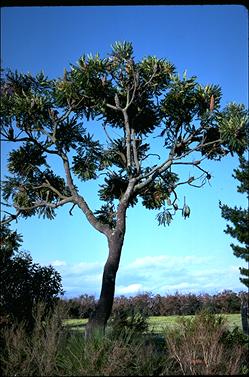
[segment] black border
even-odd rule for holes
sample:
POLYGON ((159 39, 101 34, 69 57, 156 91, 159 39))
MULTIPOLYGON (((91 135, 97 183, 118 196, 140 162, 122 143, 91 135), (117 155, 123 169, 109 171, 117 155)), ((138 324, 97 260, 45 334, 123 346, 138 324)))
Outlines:
POLYGON ((249 3, 248 0, 217 0, 219 1, 211 0, 206 0, 202 1, 198 0, 184 0, 180 1, 166 0, 106 0, 18 0, 1 0, 1 7, 14 7, 29 6, 33 7, 50 6, 123 6, 127 5, 131 6, 144 5, 183 5, 241 5, 247 8, 249 3))

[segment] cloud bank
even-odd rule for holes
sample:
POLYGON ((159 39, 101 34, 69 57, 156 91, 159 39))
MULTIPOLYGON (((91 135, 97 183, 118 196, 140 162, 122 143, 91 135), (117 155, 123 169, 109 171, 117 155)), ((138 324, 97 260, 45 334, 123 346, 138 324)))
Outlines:
MULTIPOLYGON (((215 267, 215 262, 212 258, 195 256, 168 256, 164 255, 152 256, 149 255, 142 258, 136 258, 131 263, 121 263, 117 276, 115 296, 124 295, 128 296, 146 292, 163 295, 177 292, 184 293, 213 293, 221 291, 225 289, 238 290, 244 290, 243 286, 239 281, 239 267, 232 265, 225 267, 215 267)), ((102 274, 104 263, 98 262, 91 263, 83 262, 73 264, 60 260, 51 261, 51 263, 61 275, 66 297, 75 297, 85 293, 94 295, 98 298, 101 288, 102 274)))

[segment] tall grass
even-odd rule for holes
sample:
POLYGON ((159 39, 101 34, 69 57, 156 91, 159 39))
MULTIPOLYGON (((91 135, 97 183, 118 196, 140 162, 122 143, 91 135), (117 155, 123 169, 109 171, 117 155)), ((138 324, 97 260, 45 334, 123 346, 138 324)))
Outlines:
POLYGON ((236 375, 240 373, 245 365, 246 359, 246 345, 248 348, 248 342, 241 332, 237 329, 232 332, 228 331, 227 322, 223 316, 215 316, 209 313, 202 312, 191 318, 179 318, 177 327, 169 329, 166 335, 166 341, 170 355, 174 362, 179 374, 186 375, 236 375))
POLYGON ((34 313, 35 325, 32 333, 27 333, 24 325, 13 326, 2 331, 4 350, 0 356, 2 366, 1 375, 6 376, 146 376, 214 374, 236 375, 247 371, 246 366, 246 349, 245 338, 238 329, 236 334, 228 331, 224 320, 204 312, 190 320, 182 318, 176 328, 169 328, 164 335, 157 336, 148 331, 144 333, 147 328, 146 319, 138 315, 127 318, 117 318, 110 322, 110 326, 105 336, 95 336, 90 339, 85 339, 81 332, 70 331, 63 325, 62 320, 66 316, 60 306, 44 320, 43 306, 39 305, 34 313))
POLYGON ((54 311, 49 313, 44 321, 45 305, 40 303, 36 307, 33 312, 35 323, 34 327, 31 333, 27 332, 25 323, 15 324, 2 331, 1 337, 4 345, 4 350, 1 355, 2 373, 7 376, 50 376, 57 371, 57 363, 59 358, 60 348, 63 342, 63 337, 65 337, 62 326, 63 318, 65 314, 61 306, 57 306, 54 311))

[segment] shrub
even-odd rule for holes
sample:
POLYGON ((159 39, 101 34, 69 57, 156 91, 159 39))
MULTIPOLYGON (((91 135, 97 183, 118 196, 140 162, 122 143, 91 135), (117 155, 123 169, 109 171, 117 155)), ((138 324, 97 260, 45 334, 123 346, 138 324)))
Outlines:
POLYGON ((126 309, 121 309, 115 312, 111 317, 108 324, 109 326, 109 332, 113 338, 118 339, 122 339, 126 341, 133 340, 138 337, 139 337, 148 330, 148 321, 147 323, 148 316, 134 310, 126 309))
POLYGON ((0 276, 1 280, 0 285, 0 328, 16 321, 21 322, 31 330, 33 325, 33 320, 32 311, 35 304, 41 301, 45 303, 48 310, 58 301, 58 296, 63 293, 60 274, 51 266, 47 266, 43 267, 38 264, 34 263, 30 255, 19 251, 21 243, 21 236, 15 232, 11 231, 7 225, 1 227, 0 276))
POLYGON ((201 313, 191 319, 180 318, 175 329, 168 330, 164 342, 148 332, 146 319, 139 313, 124 312, 120 318, 114 318, 110 321, 108 330, 105 336, 99 334, 89 339, 85 339, 81 332, 69 332, 62 325, 63 319, 67 316, 61 304, 57 306, 54 311, 45 316, 44 307, 40 303, 33 312, 35 323, 32 333, 28 332, 22 324, 18 323, 10 328, 1 329, 4 341, 3 351, 0 357, 2 368, 0 374, 4 376, 149 376, 172 375, 215 375, 247 373, 248 369, 246 362, 246 349, 248 345, 248 338, 237 328, 232 331, 228 331, 224 318, 215 316, 209 313, 201 313))
POLYGON ((202 312, 191 319, 179 318, 177 328, 168 330, 166 336, 166 341, 170 356, 174 362, 177 374, 190 375, 217 375, 221 374, 228 375, 239 374, 246 356, 245 346, 234 339, 230 339, 230 344, 228 348, 226 343, 229 339, 228 332, 225 319, 206 312, 202 312))
POLYGON ((63 338, 65 335, 62 324, 65 313, 63 309, 59 304, 51 313, 46 313, 46 306, 40 303, 33 308, 34 324, 32 332, 28 332, 24 323, 15 323, 9 328, 2 329, 3 347, 3 351, 1 355, 2 375, 9 376, 50 376, 55 374, 58 369, 58 363, 60 352, 60 348, 63 344, 63 338))

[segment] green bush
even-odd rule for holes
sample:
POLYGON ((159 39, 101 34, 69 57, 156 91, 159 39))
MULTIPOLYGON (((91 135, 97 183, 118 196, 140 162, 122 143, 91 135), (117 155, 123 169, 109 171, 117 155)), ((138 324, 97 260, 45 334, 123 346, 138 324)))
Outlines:
POLYGON ((112 337, 119 339, 123 339, 127 341, 132 340, 137 337, 139 337, 148 330, 149 325, 148 324, 148 316, 139 312, 135 312, 134 310, 125 309, 121 309, 115 312, 112 316, 108 323, 109 327, 109 333, 111 333, 112 337))
POLYGON ((33 261, 29 254, 19 251, 20 246, 23 238, 16 232, 10 230, 8 225, 1 225, 1 233, 0 268, 0 328, 8 324, 15 322, 23 322, 24 325, 31 330, 34 324, 32 312, 36 304, 41 301, 47 304, 45 312, 50 310, 59 300, 59 296, 63 293, 61 277, 59 273, 51 266, 41 266, 33 261))

